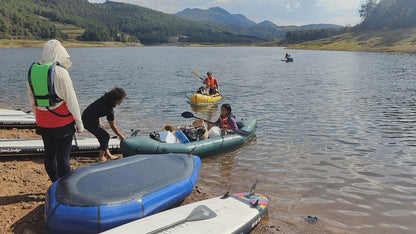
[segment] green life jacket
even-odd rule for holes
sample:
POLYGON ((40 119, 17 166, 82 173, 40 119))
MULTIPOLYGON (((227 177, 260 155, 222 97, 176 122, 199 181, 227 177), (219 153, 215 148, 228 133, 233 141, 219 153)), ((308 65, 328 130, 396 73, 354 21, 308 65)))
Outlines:
POLYGON ((36 62, 31 65, 28 74, 28 81, 32 91, 34 98, 36 106, 47 107, 53 106, 62 101, 62 99, 57 96, 55 92, 54 83, 54 79, 55 69, 56 65, 60 66, 59 62, 55 62, 42 65, 36 62))

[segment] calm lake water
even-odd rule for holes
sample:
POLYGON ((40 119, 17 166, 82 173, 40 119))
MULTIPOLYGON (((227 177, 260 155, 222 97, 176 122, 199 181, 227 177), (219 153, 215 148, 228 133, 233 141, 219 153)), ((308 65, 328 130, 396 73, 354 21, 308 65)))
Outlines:
MULTIPOLYGON (((127 136, 131 129, 141 129, 141 134, 146 135, 153 130, 160 130, 164 124, 183 125, 190 124, 191 120, 182 118, 180 113, 191 110, 197 116, 215 120, 219 113, 220 106, 191 106, 188 97, 203 83, 190 72, 195 71, 202 75, 211 70, 218 79, 222 93, 226 98, 223 102, 230 103, 238 119, 258 119, 258 127, 255 138, 243 147, 235 151, 203 159, 199 183, 211 189, 214 195, 221 195, 227 191, 234 192, 248 191, 253 183, 258 179, 257 191, 268 196, 271 202, 267 224, 278 228, 280 222, 290 225, 296 233, 416 233, 416 56, 404 54, 286 50, 282 48, 192 48, 170 47, 145 47, 141 48, 68 48, 74 65, 69 69, 78 97, 81 110, 115 85, 127 90, 128 97, 116 110, 117 124, 127 136), (286 63, 281 61, 287 51, 295 58, 295 63, 286 63), (318 223, 309 224, 304 219, 309 215, 318 217, 318 223)), ((29 110, 25 85, 28 68, 33 61, 39 60, 41 48, 0 49, 0 106, 10 109, 17 108, 29 110)))

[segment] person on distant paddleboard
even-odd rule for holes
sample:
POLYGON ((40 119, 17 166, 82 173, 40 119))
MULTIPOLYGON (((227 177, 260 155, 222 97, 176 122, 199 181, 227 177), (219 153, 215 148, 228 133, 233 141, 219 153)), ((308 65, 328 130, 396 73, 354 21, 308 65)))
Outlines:
POLYGON ((71 171, 70 159, 70 155, 72 147, 72 139, 76 131, 81 132, 85 130, 81 118, 81 114, 76 95, 71 78, 67 70, 72 64, 70 57, 66 50, 58 40, 53 39, 46 42, 42 52, 42 57, 39 63, 33 63, 29 71, 28 76, 27 89, 30 102, 34 113, 36 117, 36 133, 42 136, 45 153, 44 164, 48 175, 53 183, 71 171))
POLYGON ((88 106, 82 113, 82 120, 86 129, 92 133, 98 140, 100 144, 100 149, 99 153, 98 162, 104 162, 108 160, 118 159, 111 154, 108 148, 108 145, 110 137, 109 133, 105 130, 100 118, 106 116, 111 128, 116 135, 122 140, 127 138, 119 131, 116 125, 114 116, 114 112, 113 108, 117 105, 121 104, 126 96, 126 92, 121 88, 117 87, 106 93, 101 97, 88 106))
POLYGON ((234 129, 238 129, 235 116, 232 113, 232 109, 230 105, 231 104, 223 104, 221 107, 221 113, 217 121, 213 123, 215 124, 210 126, 209 127, 210 130, 214 125, 219 127, 221 129, 222 135, 232 134, 234 129))
POLYGON ((205 78, 204 83, 205 85, 206 83, 206 88, 209 89, 210 96, 211 95, 218 93, 219 93, 219 87, 218 82, 216 78, 211 75, 213 74, 209 71, 208 73, 207 71, 207 78, 205 78))

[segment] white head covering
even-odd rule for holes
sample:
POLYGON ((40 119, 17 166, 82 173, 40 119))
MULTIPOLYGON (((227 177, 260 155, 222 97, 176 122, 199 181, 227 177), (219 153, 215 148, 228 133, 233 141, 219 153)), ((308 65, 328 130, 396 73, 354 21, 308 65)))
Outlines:
POLYGON ((59 62, 63 67, 67 68, 71 67, 72 63, 70 59, 70 57, 66 50, 57 39, 52 39, 45 43, 42 53, 42 59, 40 60, 40 64, 44 64, 52 62, 59 62))

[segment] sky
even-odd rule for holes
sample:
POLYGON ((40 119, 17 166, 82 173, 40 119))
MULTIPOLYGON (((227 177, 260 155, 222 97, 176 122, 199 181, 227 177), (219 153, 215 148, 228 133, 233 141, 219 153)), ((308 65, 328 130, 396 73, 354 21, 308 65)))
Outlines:
MULTIPOLYGON (((354 26, 360 22, 359 10, 361 5, 367 0, 110 0, 112 1, 128 3, 137 5, 170 14, 176 13, 187 8, 191 8, 208 9, 212 7, 220 7, 232 14, 240 14, 257 23, 268 20, 279 26, 315 24, 323 23, 328 24, 335 24, 343 26, 354 26)), ((92 3, 102 3, 106 0, 88 0, 92 3)))

